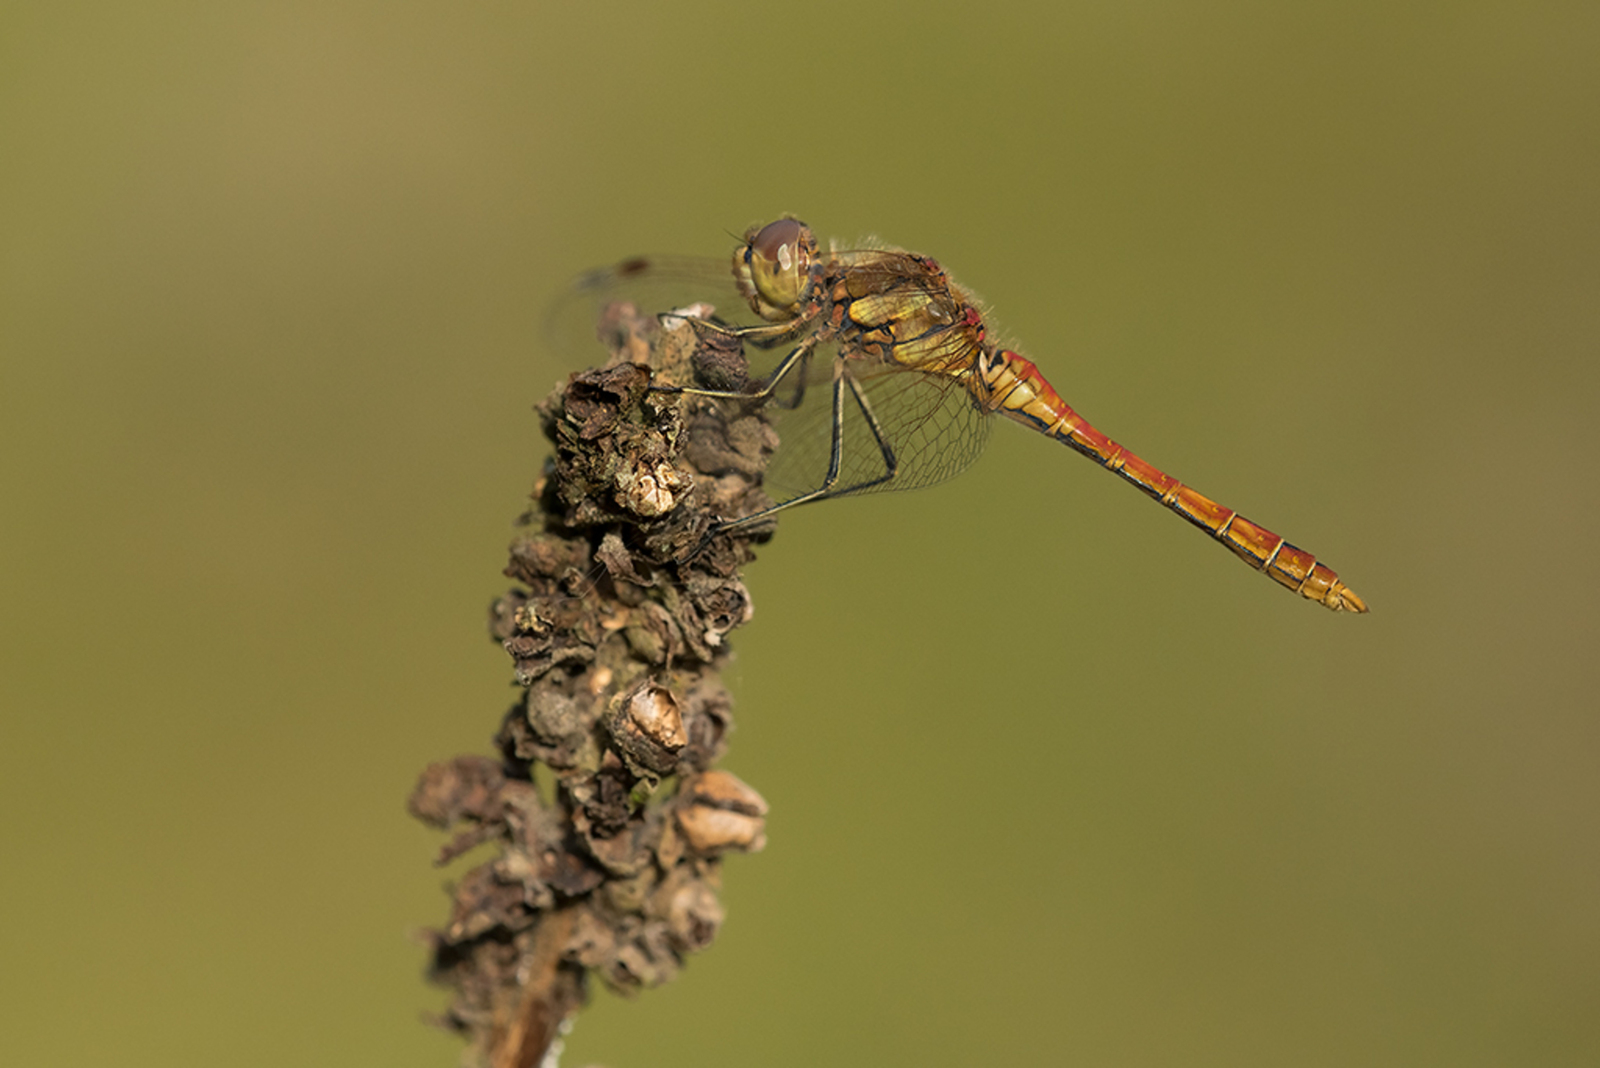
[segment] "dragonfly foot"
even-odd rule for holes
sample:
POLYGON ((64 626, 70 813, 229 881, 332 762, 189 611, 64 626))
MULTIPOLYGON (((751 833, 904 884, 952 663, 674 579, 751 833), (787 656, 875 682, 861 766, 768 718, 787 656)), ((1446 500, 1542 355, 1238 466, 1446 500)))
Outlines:
POLYGON ((680 564, 687 564, 695 559, 705 552, 717 535, 725 529, 727 524, 720 520, 713 520, 691 549, 679 557, 677 561, 680 564))

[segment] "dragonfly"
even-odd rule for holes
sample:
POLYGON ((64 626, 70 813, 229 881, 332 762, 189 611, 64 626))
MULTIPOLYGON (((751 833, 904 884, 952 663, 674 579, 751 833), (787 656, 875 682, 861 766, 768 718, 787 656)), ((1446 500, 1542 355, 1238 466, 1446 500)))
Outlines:
POLYGON ((686 318, 705 336, 768 355, 769 371, 733 384, 697 385, 656 384, 654 390, 760 405, 778 417, 783 441, 765 482, 777 503, 755 513, 718 522, 707 537, 747 527, 800 504, 882 490, 924 487, 958 474, 981 453, 994 415, 1005 416, 1090 458, 1196 526, 1277 583, 1332 610, 1365 613, 1367 604, 1311 553, 1166 474, 1099 431, 1067 404, 1030 359, 993 341, 976 300, 932 258, 893 248, 821 248, 811 228, 789 215, 746 232, 730 264, 665 257, 637 257, 580 277, 572 304, 591 307, 640 292, 642 308, 667 322, 686 318))

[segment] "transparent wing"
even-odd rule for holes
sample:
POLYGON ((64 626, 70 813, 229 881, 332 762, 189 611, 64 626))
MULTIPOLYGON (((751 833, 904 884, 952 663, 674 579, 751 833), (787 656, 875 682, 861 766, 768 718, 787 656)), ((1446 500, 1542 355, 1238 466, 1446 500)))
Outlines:
POLYGON ((758 321, 736 288, 730 263, 725 259, 660 256, 640 256, 580 274, 551 305, 545 318, 545 344, 565 362, 575 367, 597 360, 620 309, 630 305, 638 315, 653 316, 699 303, 712 305, 715 319, 733 325, 750 325, 758 321))
MULTIPOLYGON (((972 463, 984 449, 990 424, 956 379, 855 359, 845 360, 846 375, 860 387, 860 400, 848 381, 843 386, 840 438, 840 472, 834 493, 839 495, 920 488, 952 478, 972 463), (891 455, 895 466, 894 477, 887 478, 891 455)), ((790 410, 771 405, 768 412, 782 441, 766 477, 767 493, 780 502, 822 486, 829 466, 834 434, 832 353, 815 356, 802 404, 790 410)))

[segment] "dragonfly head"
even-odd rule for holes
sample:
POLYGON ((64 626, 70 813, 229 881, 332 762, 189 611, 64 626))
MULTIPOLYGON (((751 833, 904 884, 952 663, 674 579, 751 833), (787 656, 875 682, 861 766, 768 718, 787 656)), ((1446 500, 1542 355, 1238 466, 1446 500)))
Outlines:
POLYGON ((813 265, 818 262, 818 246, 812 231, 802 222, 790 216, 746 233, 744 246, 735 253, 735 263, 741 290, 755 311, 768 321, 781 321, 794 318, 811 293, 813 281, 813 265))

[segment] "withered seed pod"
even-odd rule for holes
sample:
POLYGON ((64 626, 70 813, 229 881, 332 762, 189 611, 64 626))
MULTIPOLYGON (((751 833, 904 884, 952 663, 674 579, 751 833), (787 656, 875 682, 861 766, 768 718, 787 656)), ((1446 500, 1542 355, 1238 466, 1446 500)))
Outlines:
POLYGON ((613 698, 606 714, 606 727, 624 755, 652 773, 669 774, 676 768, 679 754, 688 741, 679 702, 669 689, 647 680, 628 692, 613 698))
POLYGON ((732 849, 749 852, 759 851, 765 846, 764 819, 769 807, 759 793, 729 772, 713 769, 691 781, 676 814, 679 829, 690 847, 698 853, 710 855, 732 849))

